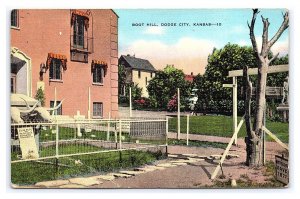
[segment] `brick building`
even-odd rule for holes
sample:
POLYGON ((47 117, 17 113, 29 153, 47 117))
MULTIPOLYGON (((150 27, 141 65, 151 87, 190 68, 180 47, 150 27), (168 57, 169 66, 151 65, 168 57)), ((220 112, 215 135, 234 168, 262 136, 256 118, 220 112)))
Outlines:
POLYGON ((61 109, 59 110, 59 114, 73 116, 79 113, 87 118, 107 118, 110 112, 112 117, 118 117, 118 17, 113 10, 41 10, 27 10, 13 10, 11 14, 11 92, 23 94, 34 98, 38 88, 42 88, 45 95, 45 107, 53 106, 55 101, 58 102, 64 99, 61 109))

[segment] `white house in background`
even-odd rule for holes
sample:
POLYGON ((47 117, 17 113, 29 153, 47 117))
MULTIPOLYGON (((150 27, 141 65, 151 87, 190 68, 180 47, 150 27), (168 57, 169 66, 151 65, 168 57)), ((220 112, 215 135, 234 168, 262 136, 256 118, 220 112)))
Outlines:
MULTIPOLYGON (((136 85, 138 85, 141 89, 142 87, 142 97, 149 97, 148 93, 147 88, 149 82, 155 75, 156 70, 153 66, 149 61, 145 59, 137 58, 134 56, 126 55, 122 55, 119 59, 119 65, 121 65, 125 67, 126 75, 126 82, 127 84, 132 82, 136 85)), ((125 85, 120 85, 122 86, 121 93, 118 94, 120 95, 125 95, 125 85)))

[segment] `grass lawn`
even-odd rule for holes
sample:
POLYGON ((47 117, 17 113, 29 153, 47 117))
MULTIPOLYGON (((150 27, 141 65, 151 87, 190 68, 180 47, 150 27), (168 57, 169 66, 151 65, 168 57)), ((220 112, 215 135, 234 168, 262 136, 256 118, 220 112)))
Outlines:
MULTIPOLYGON (((191 147, 201 147, 205 148, 209 147, 216 148, 226 149, 227 145, 228 144, 215 142, 199 141, 194 141, 190 140, 188 146, 191 147)), ((186 140, 180 140, 172 139, 168 139, 168 145, 176 145, 187 146, 186 144, 186 140)))
MULTIPOLYGON (((156 160, 164 158, 164 154, 160 151, 155 152, 155 153, 147 151, 147 152, 142 151, 128 150, 129 151, 103 153, 68 157, 58 159, 59 167, 55 163, 56 159, 49 159, 41 161, 37 161, 14 163, 11 164, 11 181, 15 184, 24 185, 33 184, 37 182, 50 180, 61 179, 78 176, 89 175, 95 173, 102 172, 100 173, 115 171, 126 168, 131 168, 150 163, 156 160), (75 160, 80 160, 81 163, 77 164, 76 165, 75 160)), ((64 149, 69 152, 78 150, 83 151, 77 144, 76 146, 68 145, 64 149)), ((40 153, 50 154, 56 150, 52 148, 44 148, 40 153)), ((85 148, 87 153, 87 150, 96 151, 95 147, 90 147, 80 146, 85 148)), ((12 159, 16 159, 16 154, 12 153, 12 159)))
MULTIPOLYGON (((223 116, 207 115, 205 116, 190 116, 190 133, 195 134, 207 135, 225 137, 232 137, 232 117, 228 116, 223 116)), ((279 138, 282 142, 288 143, 289 135, 288 131, 289 125, 288 123, 276 122, 266 121, 266 127, 279 138)), ((169 131, 177 132, 177 118, 169 118, 169 131)), ((181 117, 181 133, 186 133, 186 117, 181 117)), ((244 123, 237 137, 245 137, 246 133, 245 125, 244 123)), ((267 141, 273 141, 268 135, 267 137, 267 141)), ((238 122, 242 118, 238 117, 238 122)))

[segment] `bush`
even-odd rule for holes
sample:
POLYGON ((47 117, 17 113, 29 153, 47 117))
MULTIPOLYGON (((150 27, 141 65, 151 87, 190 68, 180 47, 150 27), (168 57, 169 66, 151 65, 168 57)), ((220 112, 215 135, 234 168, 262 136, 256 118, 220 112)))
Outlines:
POLYGON ((137 109, 139 109, 148 108, 150 105, 150 100, 148 98, 144 98, 143 96, 143 98, 136 100, 133 101, 133 107, 137 109))
POLYGON ((170 99, 167 105, 167 110, 170 111, 175 111, 177 108, 177 103, 178 105, 177 99, 177 95, 175 94, 171 99, 171 101, 170 99))
POLYGON ((40 101, 42 107, 43 106, 45 105, 45 95, 43 90, 40 86, 37 90, 37 92, 35 96, 35 99, 39 101, 40 101))

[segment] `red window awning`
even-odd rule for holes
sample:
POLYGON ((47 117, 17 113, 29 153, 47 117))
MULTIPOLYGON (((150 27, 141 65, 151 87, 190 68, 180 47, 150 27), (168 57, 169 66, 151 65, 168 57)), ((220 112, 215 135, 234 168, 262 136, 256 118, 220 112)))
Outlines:
POLYGON ((106 74, 108 66, 107 67, 107 62, 99 60, 94 60, 96 59, 92 60, 92 65, 91 63, 92 70, 96 69, 94 68, 98 66, 103 67, 104 71, 105 75, 106 74))
POLYGON ((79 16, 84 17, 84 24, 86 31, 89 27, 89 16, 88 12, 84 12, 79 10, 73 10, 72 12, 71 21, 71 25, 73 25, 75 21, 76 16, 79 16))
POLYGON ((46 68, 47 66, 47 70, 50 66, 52 59, 57 59, 61 60, 62 66, 64 70, 67 70, 67 59, 65 55, 58 54, 52 53, 48 53, 47 61, 46 68))

